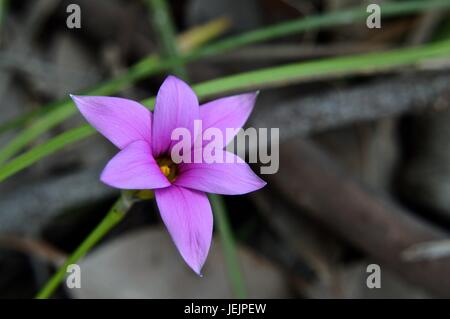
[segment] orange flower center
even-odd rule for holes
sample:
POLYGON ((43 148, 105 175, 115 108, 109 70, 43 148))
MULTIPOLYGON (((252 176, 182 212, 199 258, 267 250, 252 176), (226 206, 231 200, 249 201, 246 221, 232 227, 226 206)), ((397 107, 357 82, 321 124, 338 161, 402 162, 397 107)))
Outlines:
POLYGON ((156 159, 156 161, 161 171, 166 178, 171 182, 173 182, 176 178, 178 174, 178 168, 176 164, 172 162, 171 158, 166 157, 163 157, 156 159))

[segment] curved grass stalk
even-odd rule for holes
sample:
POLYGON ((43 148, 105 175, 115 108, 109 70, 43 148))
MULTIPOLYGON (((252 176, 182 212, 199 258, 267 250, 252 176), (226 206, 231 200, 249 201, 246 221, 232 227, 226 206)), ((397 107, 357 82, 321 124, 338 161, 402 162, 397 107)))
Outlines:
MULTIPOLYGON (((134 198, 143 198, 132 191, 124 191, 102 220, 93 230, 81 243, 77 248, 64 262, 36 295, 36 299, 45 299, 50 298, 64 279, 67 273, 68 266, 76 263, 82 258, 113 228, 122 221, 134 201, 134 198)), ((246 298, 247 295, 239 264, 235 243, 230 227, 224 202, 221 196, 213 194, 208 195, 215 218, 215 222, 220 232, 220 236, 230 278, 233 293, 236 298, 246 298)), ((154 197, 153 192, 144 194, 146 199, 150 199, 154 197)))
POLYGON ((219 230, 223 253, 225 257, 226 267, 228 271, 234 297, 237 298, 242 299, 247 297, 247 293, 244 282, 239 262, 234 237, 231 229, 225 204, 222 196, 214 194, 209 194, 209 198, 213 211, 216 225, 219 230))
POLYGON ((122 195, 116 202, 100 223, 95 228, 83 241, 77 249, 68 257, 64 263, 39 292, 36 296, 36 299, 46 299, 50 297, 58 287, 66 275, 66 272, 69 265, 77 263, 82 258, 115 226, 125 217, 127 212, 131 206, 132 200, 126 195, 122 195))
MULTIPOLYGON (((163 54, 160 54, 164 57, 177 57, 179 54, 179 49, 175 39, 175 30, 168 4, 165 0, 145 0, 149 8, 149 14, 155 30, 158 36, 159 44, 163 54)), ((179 77, 185 79, 187 78, 187 72, 184 65, 177 65, 172 68, 172 72, 179 77)))
POLYGON ((8 0, 0 0, 0 29, 3 26, 4 18, 6 14, 8 6, 8 0))
MULTIPOLYGON (((143 77, 152 75, 191 61, 222 53, 246 45, 305 31, 353 23, 365 19, 367 15, 366 7, 359 8, 325 14, 318 16, 313 16, 298 20, 291 21, 249 32, 222 40, 191 53, 181 55, 180 57, 170 58, 163 60, 158 59, 158 63, 150 63, 144 60, 141 66, 137 66, 131 73, 136 72, 136 76, 126 75, 117 79, 119 85, 111 87, 106 84, 107 90, 88 92, 88 95, 104 95, 113 94, 126 86, 143 77)), ((72 115, 77 111, 69 100, 55 106, 53 111, 50 111, 21 133, 8 144, 0 150, 0 165, 15 155, 31 142, 72 115)), ((387 3, 382 5, 382 14, 384 18, 410 14, 433 9, 442 8, 440 9, 450 8, 450 2, 446 0, 431 0, 429 1, 414 1, 387 3)), ((12 127, 11 123, 6 123, 3 129, 12 127)), ((33 118, 26 115, 27 119, 33 118)))

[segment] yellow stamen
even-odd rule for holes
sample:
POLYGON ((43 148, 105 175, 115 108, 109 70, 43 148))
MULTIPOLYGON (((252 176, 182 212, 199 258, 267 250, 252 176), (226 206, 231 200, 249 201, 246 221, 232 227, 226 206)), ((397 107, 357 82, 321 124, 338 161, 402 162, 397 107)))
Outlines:
POLYGON ((176 178, 178 173, 177 164, 173 163, 171 159, 166 157, 162 157, 157 159, 156 160, 159 167, 164 176, 171 182, 173 182, 176 178))
POLYGON ((171 171, 168 165, 163 165, 165 166, 161 166, 160 168, 161 172, 165 175, 164 176, 168 177, 170 175, 170 171, 171 171))

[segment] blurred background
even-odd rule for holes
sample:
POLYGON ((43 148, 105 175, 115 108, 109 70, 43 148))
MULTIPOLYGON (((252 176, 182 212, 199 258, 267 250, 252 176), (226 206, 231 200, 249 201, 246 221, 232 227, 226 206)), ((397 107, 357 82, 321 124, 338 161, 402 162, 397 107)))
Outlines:
MULTIPOLYGON (((280 129, 280 168, 277 174, 261 176, 269 183, 264 189, 248 195, 223 197, 241 269, 241 293, 252 298, 414 298, 450 297, 450 153, 449 68, 450 6, 448 1, 266 0, 135 0, 72 0, 0 1, 0 298, 32 298, 67 257, 101 220, 119 195, 118 191, 99 183, 99 173, 117 149, 99 134, 68 144, 53 152, 54 138, 86 123, 67 99, 70 93, 121 96, 136 100, 152 98, 167 74, 176 74, 192 84, 207 83, 196 88, 202 101, 218 96, 260 89, 260 96, 247 126, 280 129), (366 7, 373 2, 381 5, 381 28, 368 28, 366 7), (367 287, 370 264, 381 266, 381 289, 367 287), (77 4, 81 12, 80 29, 77 25, 69 4, 77 4)), ((81 289, 69 289, 63 284, 54 295, 58 298, 236 298, 233 270, 216 227, 215 238, 201 279, 186 267, 162 224, 154 200, 136 202, 125 218, 79 264, 81 268, 81 289)))

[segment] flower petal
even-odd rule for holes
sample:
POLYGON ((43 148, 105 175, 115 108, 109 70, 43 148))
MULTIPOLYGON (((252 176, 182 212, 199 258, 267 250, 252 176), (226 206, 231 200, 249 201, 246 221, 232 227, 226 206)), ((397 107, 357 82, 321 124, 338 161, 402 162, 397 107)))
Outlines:
POLYGON ((173 185, 167 188, 154 190, 157 203, 162 219, 168 230, 175 244, 186 263, 198 274, 201 275, 201 269, 207 257, 212 238, 213 222, 211 207, 207 197, 204 193, 173 185))
POLYGON ((110 186, 122 189, 152 189, 170 186, 170 183, 162 173, 159 167, 152 156, 150 145, 144 141, 136 141, 127 146, 108 162, 101 175, 101 181, 110 186))
POLYGON ((151 143, 151 112, 139 103, 128 99, 113 97, 87 96, 77 96, 71 95, 71 97, 86 120, 103 135, 119 148, 122 149, 132 142, 139 140, 144 140, 151 143))
POLYGON ((248 193, 259 189, 265 186, 266 182, 259 178, 243 160, 231 153, 224 151, 224 159, 227 155, 233 162, 219 163, 181 163, 179 167, 180 171, 180 175, 173 181, 173 184, 205 192, 226 195, 235 195, 248 193))
POLYGON ((194 133, 194 120, 199 119, 199 106, 197 97, 191 88, 181 80, 173 76, 168 76, 160 88, 157 95, 153 117, 153 138, 152 143, 153 155, 157 157, 162 154, 167 153, 176 142, 171 140, 172 131, 176 128, 187 128, 190 132, 193 141, 194 133))
POLYGON ((226 128, 239 129, 243 126, 252 112, 257 96, 257 92, 253 93, 248 93, 217 99, 200 106, 200 118, 202 121, 203 131, 211 127, 220 129, 224 137, 224 147, 232 140, 235 134, 226 137, 226 128))

